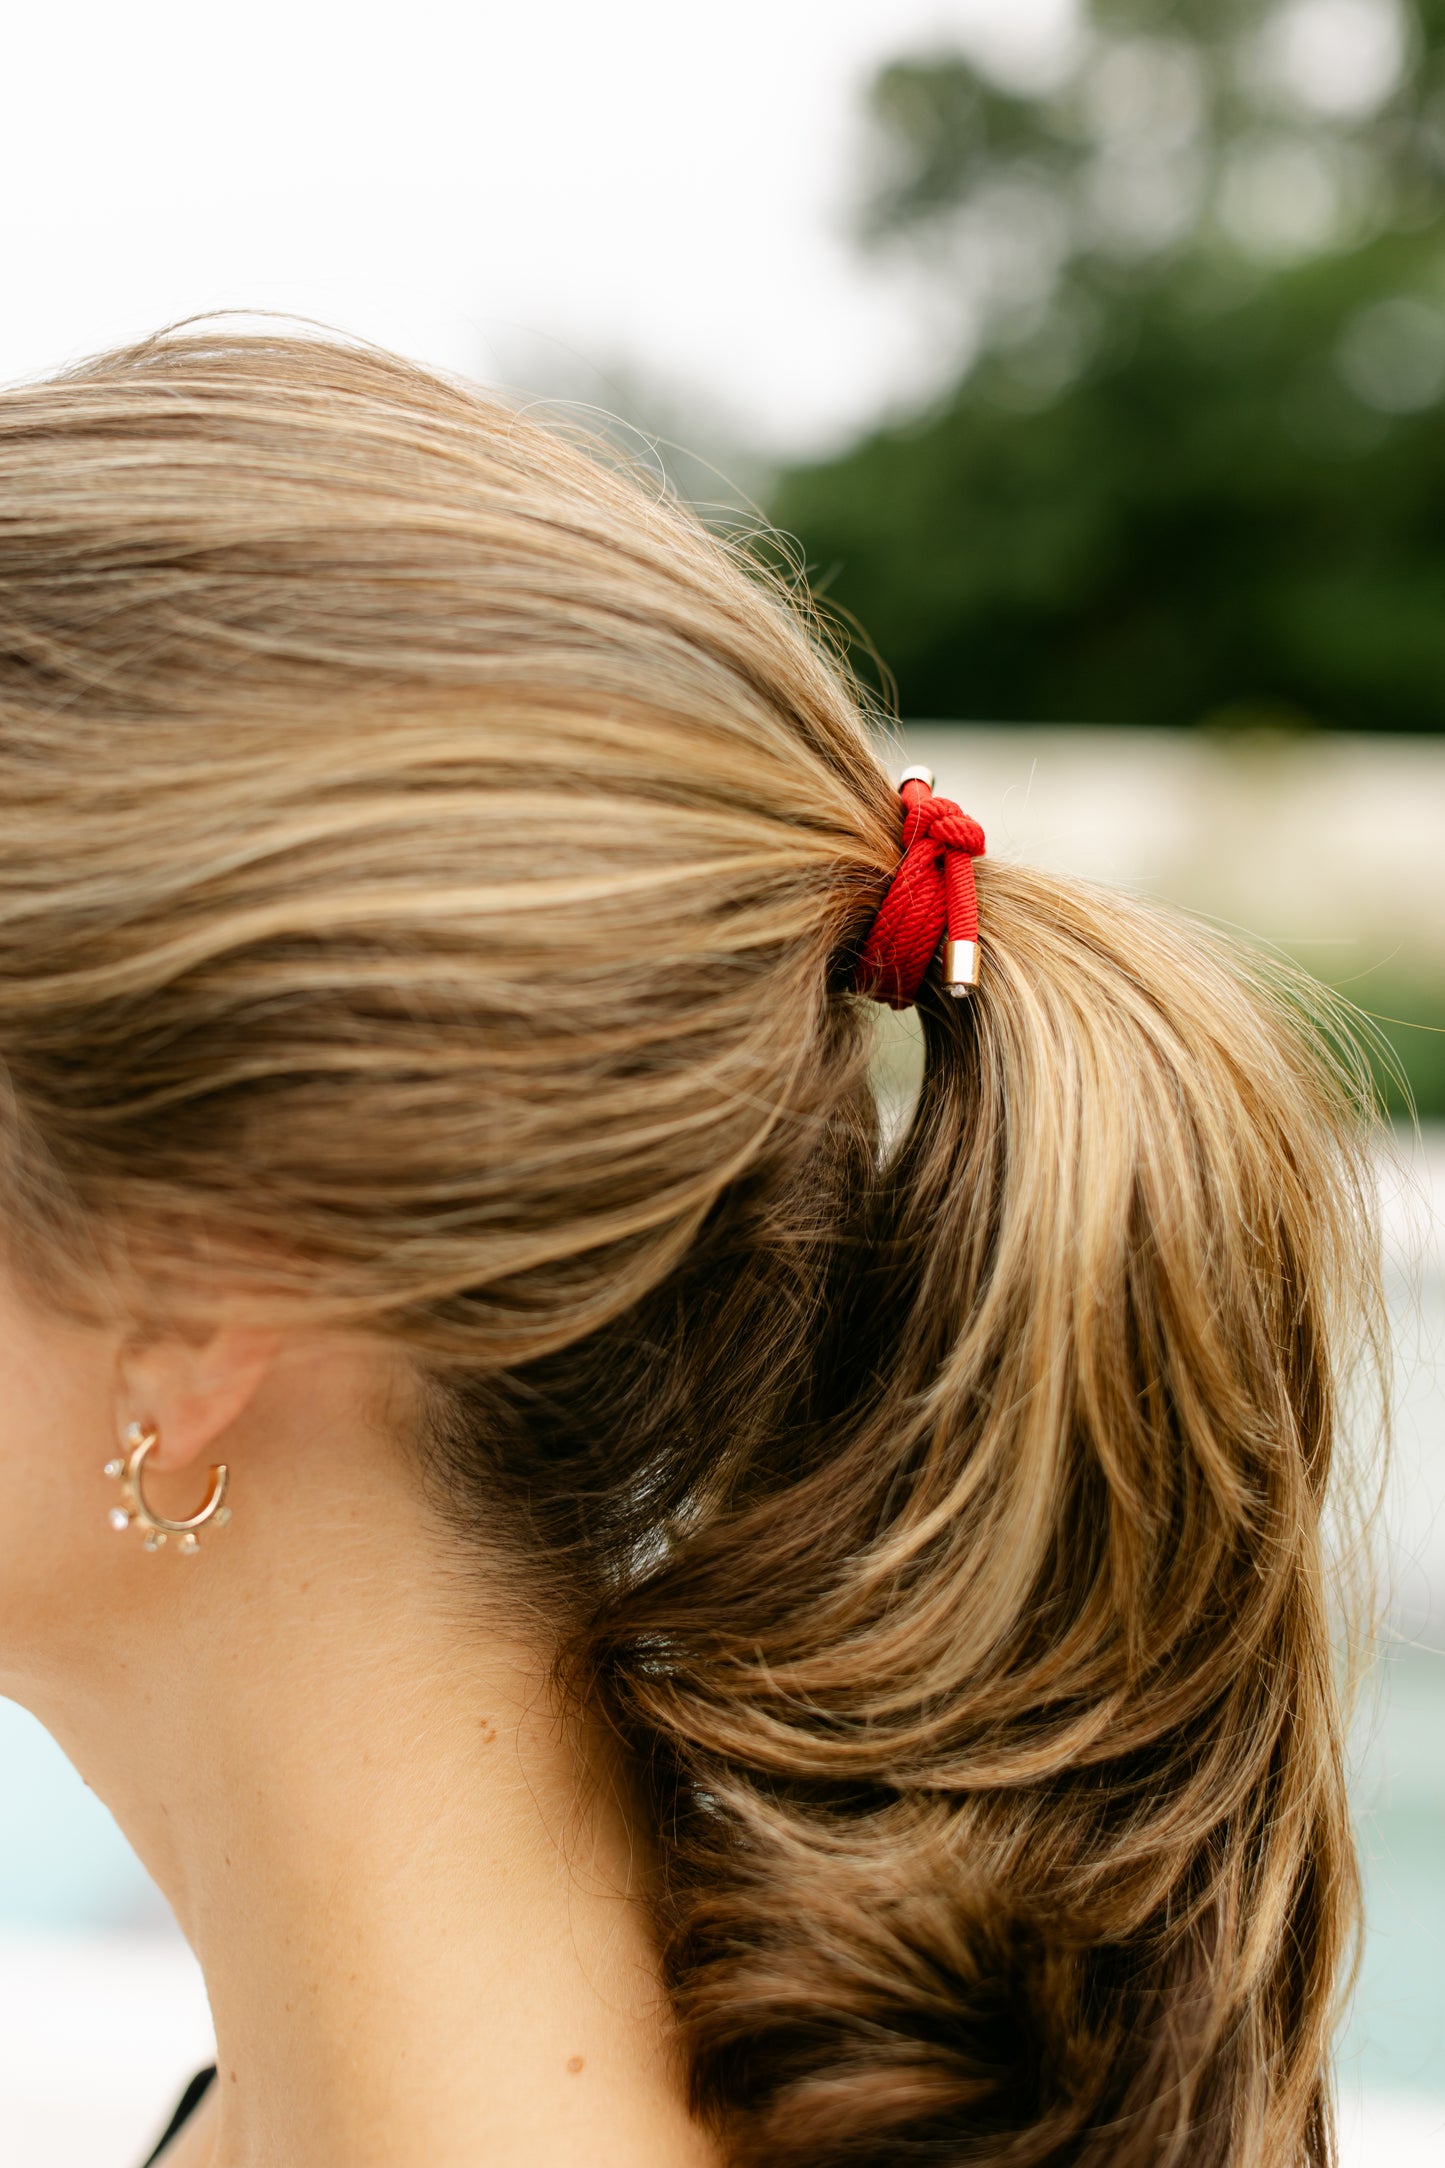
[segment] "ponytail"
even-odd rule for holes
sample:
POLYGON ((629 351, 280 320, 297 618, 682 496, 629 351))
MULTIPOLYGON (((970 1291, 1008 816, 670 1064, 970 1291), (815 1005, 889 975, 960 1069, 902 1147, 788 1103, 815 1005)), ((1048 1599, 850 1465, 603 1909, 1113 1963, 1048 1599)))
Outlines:
POLYGON ((1356 1899, 1321 1558, 1320 1509, 1334 1444, 1339 1333, 1370 1276, 1352 1084, 1328 1070, 1290 996, 1217 942, 1124 899, 997 864, 981 871, 987 963, 973 1002, 922 992, 923 1082, 908 1132, 886 1157, 850 1107, 781 1194, 735 1202, 698 1249, 676 1329, 708 1377, 741 1376, 736 1411, 709 1386, 695 1417, 747 1435, 728 1494, 676 1528, 666 1558, 600 1610, 589 1654, 595 1677, 651 1786, 669 1964, 692 2050, 698 2103, 726 2123, 740 2168, 897 2168, 903 2163, 1291 2164, 1331 2159, 1326 2055, 1356 1899))

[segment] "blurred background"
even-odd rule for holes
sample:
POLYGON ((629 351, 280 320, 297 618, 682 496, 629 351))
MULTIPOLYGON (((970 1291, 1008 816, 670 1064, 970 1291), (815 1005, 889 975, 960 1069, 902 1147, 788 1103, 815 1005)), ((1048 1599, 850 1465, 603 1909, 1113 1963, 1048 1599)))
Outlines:
MULTIPOLYGON (((35 374, 181 317, 219 309, 292 312, 373 338, 607 430, 666 485, 730 529, 772 520, 849 645, 854 666, 901 717, 900 757, 923 758, 985 824, 992 849, 1163 895, 1290 954, 1353 1000, 1369 1024, 1398 1142, 1382 1177, 1396 1346, 1397 1437, 1379 1538, 1388 1624, 1354 1741, 1370 1932, 1340 2067, 1347 2168, 1445 2160, 1445 0, 731 0, 725 11, 642 0, 500 9, 480 0, 252 0, 248 7, 78 1, 7 18, 0 165, 0 380, 35 374)), ((0 2157, 35 2168, 131 2168, 210 2040, 201 1982, 164 1906, 102 1808, 27 1715, 0 1701, 0 2157)))

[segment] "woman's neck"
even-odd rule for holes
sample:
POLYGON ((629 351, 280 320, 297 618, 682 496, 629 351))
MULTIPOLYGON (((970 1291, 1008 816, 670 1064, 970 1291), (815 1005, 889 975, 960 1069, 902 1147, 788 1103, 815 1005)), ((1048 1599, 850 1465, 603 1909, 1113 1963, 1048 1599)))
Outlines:
POLYGON ((242 1533, 242 1518, 197 1561, 137 1560, 137 1570, 173 1573, 153 1642, 116 1653, 112 1670, 40 1711, 118 1818, 167 1895, 204 1969, 217 2035, 219 2082, 175 2150, 175 2168, 507 2168, 587 2160, 590 2168, 705 2168, 722 2157, 689 2116, 629 1821, 596 1753, 547 1688, 547 1654, 485 1631, 468 1612, 458 1568, 426 1513, 404 1510, 385 1468, 351 1469, 344 1523, 325 1518, 324 1454, 293 1465, 289 1509, 242 1533))

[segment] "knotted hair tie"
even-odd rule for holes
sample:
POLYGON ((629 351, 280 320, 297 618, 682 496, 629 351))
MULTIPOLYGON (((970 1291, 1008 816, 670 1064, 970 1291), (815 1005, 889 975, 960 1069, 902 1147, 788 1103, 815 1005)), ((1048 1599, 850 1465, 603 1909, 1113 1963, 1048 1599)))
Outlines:
POLYGON ((940 944, 944 940, 944 986, 958 998, 970 993, 978 978, 978 912, 973 860, 986 852, 983 830, 953 802, 933 795, 933 772, 921 766, 905 770, 898 787, 904 810, 902 837, 903 854, 860 954, 853 980, 854 989, 901 1010, 912 1005, 940 944))

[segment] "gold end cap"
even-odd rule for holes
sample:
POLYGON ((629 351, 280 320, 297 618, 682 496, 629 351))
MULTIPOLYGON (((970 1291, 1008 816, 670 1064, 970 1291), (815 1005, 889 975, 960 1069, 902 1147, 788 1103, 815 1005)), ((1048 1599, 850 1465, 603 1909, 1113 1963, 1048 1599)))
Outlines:
POLYGON ((969 995, 978 984, 980 951, 978 941, 947 941, 943 951, 943 978, 946 991, 959 998, 969 995))

